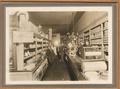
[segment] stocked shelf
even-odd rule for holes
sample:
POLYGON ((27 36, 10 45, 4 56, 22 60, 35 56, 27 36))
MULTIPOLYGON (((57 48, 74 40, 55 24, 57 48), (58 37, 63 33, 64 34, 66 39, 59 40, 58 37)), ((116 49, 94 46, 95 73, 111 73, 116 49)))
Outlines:
POLYGON ((101 38, 99 39, 91 40, 91 44, 102 44, 102 39, 101 38))
MULTIPOLYGON (((18 46, 17 53, 19 53, 18 57, 16 57, 20 59, 18 59, 17 59, 17 64, 15 65, 19 65, 17 69, 15 71, 14 69, 14 74, 16 71, 16 76, 18 73, 18 75, 22 73, 20 72, 19 74, 18 71, 28 72, 29 70, 30 74, 28 75, 32 76, 32 81, 33 80, 37 80, 40 79, 38 80, 42 79, 43 76, 45 71, 46 71, 48 64, 47 59, 42 60, 44 59, 41 57, 46 55, 44 54, 43 54, 46 49, 47 49, 49 41, 46 37, 44 39, 44 36, 40 36, 40 34, 36 34, 28 32, 29 33, 31 34, 29 35, 25 35, 28 33, 26 32, 22 32, 16 31, 18 32, 14 32, 13 37, 13 39, 14 45, 15 43, 17 48, 18 46), (20 37, 21 34, 24 38, 25 36, 25 39, 21 38, 20 37), (18 61, 19 60, 20 60, 20 62, 18 61), (17 39, 16 37, 17 35, 17 39), (28 39, 28 43, 27 41, 28 39), (19 47, 20 45, 20 49, 19 47)), ((12 71, 14 67, 13 65, 12 67, 10 67, 11 74, 13 74, 13 71, 12 71)), ((16 78, 17 79, 18 79, 17 75, 16 78)), ((31 78, 31 77, 29 78, 30 80, 31 78)))
POLYGON ((108 45, 105 45, 104 47, 104 51, 107 52, 108 52, 108 45))
POLYGON ((105 21, 103 24, 103 39, 104 51, 104 57, 107 61, 108 59, 108 21, 105 21))
POLYGON ((83 37, 81 38, 85 38, 80 40, 83 41, 84 39, 84 44, 86 40, 87 41, 89 42, 91 46, 96 46, 94 45, 99 46, 100 46, 104 49, 102 49, 103 54, 104 52, 108 52, 108 20, 106 20, 101 23, 95 26, 90 28, 86 31, 85 31, 82 33, 80 34, 83 34, 83 37))
POLYGON ((79 41, 80 43, 84 43, 84 34, 80 34, 79 37, 79 41))
POLYGON ((103 31, 103 40, 104 44, 108 43, 108 30, 107 29, 103 31))
POLYGON ((31 50, 36 48, 35 44, 33 43, 27 43, 25 44, 24 45, 24 50, 26 51, 31 49, 31 50))
POLYGON ((18 13, 14 15, 10 15, 10 22, 13 22, 11 23, 10 24, 10 30, 12 34, 11 38, 12 40, 12 44, 14 46, 10 48, 15 48, 11 51, 13 52, 13 58, 10 59, 9 65, 9 69, 11 77, 11 79, 19 80, 23 79, 24 80, 35 80, 42 79, 43 76, 47 68, 48 64, 47 59, 42 56, 45 56, 45 52, 48 47, 49 41, 52 39, 48 39, 48 37, 50 33, 48 31, 48 34, 44 33, 43 29, 38 26, 37 26, 32 22, 27 17, 28 15, 27 13, 21 14, 20 15, 18 11, 18 13), (25 16, 26 18, 24 18, 25 16))
POLYGON ((102 35, 101 29, 101 25, 99 25, 95 27, 90 30, 91 31, 90 34, 91 32, 90 37, 91 44, 102 44, 102 37, 101 33, 102 35))
POLYGON ((90 44, 90 31, 89 30, 84 32, 84 43, 87 44, 85 42, 89 42, 90 44))
POLYGON ((34 56, 35 56, 35 52, 33 53, 29 54, 31 53, 27 54, 28 55, 24 57, 24 61, 25 60, 34 56))

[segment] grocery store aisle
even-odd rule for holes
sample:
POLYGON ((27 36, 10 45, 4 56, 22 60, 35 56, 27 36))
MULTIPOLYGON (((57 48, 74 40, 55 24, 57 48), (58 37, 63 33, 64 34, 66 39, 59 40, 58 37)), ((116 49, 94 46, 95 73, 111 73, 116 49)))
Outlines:
POLYGON ((65 80, 71 80, 70 77, 69 72, 68 74, 67 64, 66 66, 64 60, 60 60, 57 58, 52 65, 49 66, 46 72, 44 77, 43 78, 44 81, 51 81, 55 80, 53 81, 57 80, 55 81, 59 80, 57 81, 62 80, 60 81, 65 80))

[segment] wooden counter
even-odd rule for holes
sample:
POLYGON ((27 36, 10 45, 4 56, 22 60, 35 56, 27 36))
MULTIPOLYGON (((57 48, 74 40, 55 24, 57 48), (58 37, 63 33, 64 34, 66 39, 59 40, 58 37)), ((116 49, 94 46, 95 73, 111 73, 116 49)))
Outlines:
POLYGON ((85 80, 84 76, 82 74, 81 65, 81 61, 82 59, 78 56, 74 56, 66 55, 65 60, 69 68, 70 73, 72 77, 72 80, 85 80))

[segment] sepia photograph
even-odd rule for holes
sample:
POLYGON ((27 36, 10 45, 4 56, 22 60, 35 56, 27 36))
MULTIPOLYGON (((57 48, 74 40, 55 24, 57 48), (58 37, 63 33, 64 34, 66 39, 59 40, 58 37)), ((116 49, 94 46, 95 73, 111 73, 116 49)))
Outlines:
POLYGON ((44 6, 34 7, 36 6, 30 7, 11 7, 7 6, 6 9, 6 54, 6 75, 5 73, 6 79, 6 85, 29 85, 33 85, 38 84, 36 85, 47 84, 112 84, 113 79, 113 75, 112 70, 113 70, 112 44, 112 7, 108 6, 55 6, 44 6))

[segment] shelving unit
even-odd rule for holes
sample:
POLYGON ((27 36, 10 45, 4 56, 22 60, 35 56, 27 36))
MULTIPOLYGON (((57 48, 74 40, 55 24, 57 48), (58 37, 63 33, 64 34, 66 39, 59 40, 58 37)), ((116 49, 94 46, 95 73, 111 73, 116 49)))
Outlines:
POLYGON ((44 54, 46 49, 48 46, 49 41, 48 38, 42 37, 41 38, 40 34, 34 34, 30 32, 24 32, 17 31, 13 31, 13 43, 17 45, 15 46, 19 46, 19 44, 23 44, 22 45, 21 49, 17 49, 17 51, 15 52, 19 53, 18 57, 15 58, 24 58, 20 60, 21 59, 16 59, 21 61, 19 62, 18 60, 16 65, 18 65, 16 70, 10 70, 11 78, 16 79, 18 79, 19 81, 18 75, 21 76, 25 77, 23 76, 27 76, 26 77, 28 76, 23 74, 22 73, 25 72, 25 73, 26 74, 26 72, 31 76, 31 77, 29 77, 28 80, 31 79, 31 78, 32 76, 32 81, 33 80, 41 80, 48 66, 48 61, 45 56, 45 54, 44 54), (27 38, 23 38, 25 39, 21 41, 22 40, 18 38, 22 37, 18 35, 23 35, 21 36, 25 37, 27 38), (26 36, 26 33, 28 34, 32 34, 33 35, 26 36), (21 71, 23 72, 21 73, 20 71, 21 71), (31 38, 32 40, 29 39, 31 38), (16 72, 16 77, 15 75, 16 72), (14 78, 13 76, 14 74, 14 78), (20 63, 22 64, 19 64, 20 63))
POLYGON ((84 43, 84 34, 83 33, 79 35, 79 38, 78 41, 79 39, 78 43, 84 43))
MULTIPOLYGON (((108 21, 105 17, 102 21, 98 22, 97 23, 97 24, 92 26, 87 30, 86 30, 82 33, 80 34, 83 35, 81 34, 85 35, 83 37, 81 36, 81 38, 84 38, 84 44, 87 40, 89 42, 91 46, 97 46, 102 48, 101 52, 102 50, 102 53, 103 56, 108 56, 108 21)), ((82 41, 83 41, 83 39, 79 39, 82 41)))
POLYGON ((90 43, 90 31, 88 30, 84 32, 84 44, 86 41, 90 43))
POLYGON ((39 32, 39 27, 38 27, 32 23, 29 19, 28 13, 22 13, 24 12, 13 15, 10 16, 10 19, 12 23, 10 25, 12 47, 9 48, 15 48, 10 50, 12 51, 9 53, 12 53, 11 58, 9 64, 9 68, 10 80, 17 80, 15 81, 24 80, 26 81, 31 80, 41 80, 44 75, 45 72, 48 66, 48 61, 46 57, 45 52, 48 46, 50 39, 52 35, 52 29, 48 29, 50 33, 46 34, 41 30, 39 32))
MULTIPOLYGON (((108 18, 107 16, 103 16, 100 20, 95 21, 84 29, 81 34, 82 35, 83 33, 84 37, 83 36, 84 40, 84 44, 87 41, 91 44, 86 46, 81 46, 79 53, 81 55, 79 55, 81 59, 80 60, 81 70, 82 70, 81 72, 85 78, 89 80, 92 79, 99 79, 99 77, 104 77, 105 76, 105 81, 108 77, 108 67, 109 61, 107 60, 108 58, 108 31, 109 31, 108 28, 108 18), (101 72, 102 72, 101 75, 99 76, 97 75, 99 74, 98 71, 101 72), (102 68, 103 71, 101 71, 101 69, 99 68, 102 68), (100 67, 99 66, 100 64, 100 67), (102 74, 103 73, 103 76, 102 74)), ((82 38, 81 41, 83 41, 82 38)), ((100 79, 103 80, 104 80, 104 79, 100 79)))
POLYGON ((108 21, 107 21, 103 23, 103 38, 104 50, 106 52, 108 52, 108 21))
POLYGON ((108 51, 108 21, 105 21, 103 24, 103 41, 104 53, 104 57, 107 61, 108 59, 108 54, 109 56, 108 51))
POLYGON ((98 44, 102 44, 102 34, 101 36, 102 32, 101 29, 101 25, 98 25, 96 26, 91 29, 90 30, 91 33, 90 36, 91 45, 98 44))

